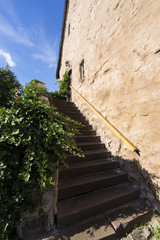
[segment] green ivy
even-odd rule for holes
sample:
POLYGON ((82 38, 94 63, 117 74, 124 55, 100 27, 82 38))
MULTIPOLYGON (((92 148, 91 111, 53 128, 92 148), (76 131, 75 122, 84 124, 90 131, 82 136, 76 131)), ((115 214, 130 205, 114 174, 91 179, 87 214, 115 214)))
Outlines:
POLYGON ((52 97, 57 97, 65 100, 67 98, 68 94, 69 83, 68 78, 68 70, 66 70, 63 76, 62 80, 60 80, 58 81, 59 85, 59 91, 51 92, 52 97))
POLYGON ((4 108, 0 108, 0 192, 0 240, 12 240, 16 239, 17 233, 17 227, 21 220, 21 213, 27 211, 31 212, 40 209, 41 202, 40 202, 42 191, 47 184, 54 184, 54 180, 52 176, 54 169, 48 161, 50 154, 54 154, 54 162, 60 161, 65 164, 66 154, 68 152, 78 156, 82 156, 80 149, 77 146, 75 140, 75 134, 79 132, 78 130, 79 124, 70 118, 59 113, 56 108, 44 104, 41 95, 47 91, 44 88, 39 86, 33 81, 24 87, 24 91, 18 100, 18 104, 12 110, 4 108))

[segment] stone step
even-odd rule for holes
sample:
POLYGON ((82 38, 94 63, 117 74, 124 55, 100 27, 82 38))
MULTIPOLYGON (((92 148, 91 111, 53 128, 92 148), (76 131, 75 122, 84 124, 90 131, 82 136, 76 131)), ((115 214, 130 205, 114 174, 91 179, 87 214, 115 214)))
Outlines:
POLYGON ((71 163, 68 164, 68 168, 64 167, 61 167, 59 173, 59 179, 64 179, 73 177, 78 176, 83 176, 85 175, 94 173, 99 172, 108 171, 112 169, 116 169, 118 166, 118 161, 111 159, 99 159, 97 160, 87 161, 71 163))
MULTIPOLYGON (((80 119, 76 120, 77 119, 69 118, 79 123, 81 125, 77 128, 81 129, 92 129, 92 126, 90 126, 87 120, 80 119), (88 127, 89 127, 90 128, 88 128, 88 127)), ((68 116, 67 115, 67 117, 68 117, 68 116)))
POLYGON ((58 189, 59 189, 58 193, 58 197, 59 199, 63 199, 68 197, 72 197, 77 195, 82 194, 100 189, 110 186, 112 186, 121 183, 125 181, 127 176, 126 173, 119 170, 114 170, 110 171, 100 172, 93 174, 94 173, 91 174, 78 177, 77 176, 68 178, 66 178, 59 180, 58 189))
POLYGON ((75 107, 70 109, 68 108, 60 108, 60 112, 64 113, 62 114, 71 115, 75 115, 79 114, 77 115, 81 114, 82 117, 83 115, 78 108, 75 107))
POLYGON ((105 149, 99 149, 101 150, 97 150, 85 151, 83 152, 85 156, 86 157, 80 157, 74 156, 70 154, 67 154, 67 157, 66 162, 69 163, 76 162, 80 162, 92 160, 93 162, 93 160, 110 158, 111 156, 111 152, 109 152, 105 149))
POLYGON ((88 124, 86 125, 80 126, 79 129, 80 132, 84 130, 88 130, 86 131, 91 130, 92 130, 92 126, 88 124))
POLYGON ((63 228, 72 224, 97 215, 111 209, 113 209, 128 202, 137 198, 139 194, 139 189, 136 185, 132 186, 127 183, 123 183, 115 186, 95 191, 90 193, 82 194, 82 195, 71 198, 66 199, 64 200, 60 200, 58 204, 58 228, 63 228))
MULTIPOLYGON (((112 210, 107 212, 107 211, 103 213, 74 224, 58 231, 56 235, 51 235, 53 240, 60 240, 64 239, 77 240, 86 240, 90 239, 95 240, 119 240, 121 236, 131 231, 136 226, 143 224, 151 218, 152 211, 144 208, 144 204, 138 199, 137 201, 132 201, 125 205, 116 208, 112 210)), ((141 238, 136 239, 142 239, 141 238)))
POLYGON ((89 143, 91 142, 88 142, 84 143, 78 143, 77 146, 81 148, 83 151, 94 150, 101 149, 105 149, 105 144, 104 144, 100 142, 93 142, 89 143))
POLYGON ((67 116, 76 121, 81 122, 86 125, 87 123, 88 125, 88 122, 85 118, 85 117, 81 115, 77 116, 79 115, 75 116, 74 116, 70 114, 71 115, 68 114, 67 116))
POLYGON ((80 123, 85 126, 89 125, 89 122, 85 119, 80 118, 78 119, 70 118, 80 123))
MULTIPOLYGON (((83 117, 79 118, 75 119, 77 118, 73 118, 69 116, 65 115, 66 116, 75 121, 81 124, 83 126, 79 126, 79 129, 83 128, 81 129, 88 127, 89 126, 89 122, 84 118, 83 117)), ((92 129, 92 125, 91 127, 88 128, 91 129, 92 129)))
POLYGON ((73 111, 80 110, 75 106, 77 105, 70 103, 72 104, 65 103, 65 101, 62 105, 62 103, 54 102, 52 106, 53 106, 59 109, 59 111, 73 111))
POLYGON ((63 111, 62 113, 74 119, 74 118, 78 119, 79 118, 85 119, 85 118, 80 111, 63 111))
POLYGON ((54 106, 57 107, 58 111, 64 114, 65 115, 66 115, 74 120, 79 122, 83 124, 84 125, 88 125, 88 122, 83 115, 78 109, 75 105, 70 102, 66 102, 61 100, 56 100, 58 101, 54 101, 54 106))
POLYGON ((86 118, 80 113, 76 114, 67 114, 64 112, 60 112, 63 114, 76 121, 82 121, 86 123, 87 125, 88 122, 86 118))
POLYGON ((80 130, 80 134, 83 135, 96 135, 96 131, 92 130, 80 130))
POLYGON ((78 108, 74 106, 72 107, 63 107, 65 106, 57 107, 55 106, 60 113, 65 114, 66 111, 69 112, 67 111, 72 112, 76 112, 76 110, 79 114, 79 112, 78 108))
POLYGON ((100 137, 98 136, 90 135, 92 136, 86 135, 79 135, 77 136, 76 137, 76 142, 78 143, 93 142, 100 142, 100 137))
MULTIPOLYGON (((66 229, 60 229, 55 235, 51 234, 50 236, 52 240, 60 240, 64 239, 73 240, 103 240, 116 240, 115 236, 116 237, 114 229, 112 227, 103 214, 99 215, 98 215, 91 218, 85 219, 82 221, 77 223, 77 222, 70 226, 65 228, 66 229)), ((38 240, 40 239, 35 239, 38 240)))
POLYGON ((65 112, 78 112, 79 113, 80 112, 78 108, 75 106, 65 106, 61 105, 63 106, 55 106, 58 110, 60 112, 65 114, 65 112))
POLYGON ((69 114, 65 114, 64 112, 59 111, 59 108, 58 110, 59 112, 74 120, 75 121, 79 122, 83 125, 88 125, 89 124, 87 120, 85 118, 81 113, 78 115, 77 116, 69 114))
POLYGON ((58 106, 68 106, 71 107, 76 105, 72 102, 68 102, 60 99, 56 99, 54 98, 51 100, 53 105, 58 106))
POLYGON ((135 226, 136 225, 144 224, 147 220, 148 221, 152 214, 152 210, 145 207, 144 204, 141 199, 139 199, 136 201, 129 202, 129 203, 104 213, 105 216, 110 223, 114 229, 116 233, 116 236, 122 236, 122 235, 127 233, 132 230, 135 226))

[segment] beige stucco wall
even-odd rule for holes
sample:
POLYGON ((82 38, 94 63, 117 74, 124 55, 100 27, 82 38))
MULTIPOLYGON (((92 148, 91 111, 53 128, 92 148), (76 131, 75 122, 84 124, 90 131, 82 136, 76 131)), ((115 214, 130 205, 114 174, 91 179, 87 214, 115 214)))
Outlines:
POLYGON ((128 169, 133 177, 142 182, 143 198, 149 198, 152 202, 152 195, 155 191, 160 200, 160 94, 160 50, 160 10, 160 0, 70 0, 66 24, 66 28, 63 46, 62 57, 62 64, 60 70, 61 78, 65 70, 65 61, 69 60, 72 66, 72 84, 83 96, 133 143, 140 151, 140 156, 130 151, 82 102, 75 94, 72 94, 72 99, 84 114, 100 136, 108 149, 112 151, 112 154, 120 157, 122 166, 128 169), (86 79, 81 80, 79 68, 80 64, 84 58, 86 79), (136 168, 130 167, 136 165, 140 172, 138 176, 136 168), (70 33, 68 36, 68 26, 70 23, 70 33), (150 191, 146 190, 149 185, 150 191))

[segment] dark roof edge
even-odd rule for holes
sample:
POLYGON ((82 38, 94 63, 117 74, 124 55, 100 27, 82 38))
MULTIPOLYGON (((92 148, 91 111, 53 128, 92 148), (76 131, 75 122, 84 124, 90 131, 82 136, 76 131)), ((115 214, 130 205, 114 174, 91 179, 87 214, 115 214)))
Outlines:
POLYGON ((56 74, 56 78, 59 79, 60 75, 59 77, 59 73, 61 64, 62 51, 63 47, 64 36, 66 24, 67 13, 68 13, 69 0, 65 0, 65 5, 64 10, 63 21, 62 28, 61 37, 59 49, 59 53, 57 65, 56 74))

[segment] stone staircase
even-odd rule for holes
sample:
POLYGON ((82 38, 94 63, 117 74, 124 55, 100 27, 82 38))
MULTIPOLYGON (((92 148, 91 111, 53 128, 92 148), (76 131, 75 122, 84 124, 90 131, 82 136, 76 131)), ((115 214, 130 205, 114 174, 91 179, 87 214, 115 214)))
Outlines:
POLYGON ((97 239, 109 239, 113 240, 133 229, 136 224, 140 224, 145 221, 150 217, 151 211, 145 208, 143 202, 139 199, 140 189, 135 183, 128 181, 126 172, 118 168, 118 162, 112 158, 111 153, 107 151, 104 144, 100 140, 100 138, 92 128, 78 109, 72 102, 67 102, 60 100, 54 99, 53 104, 57 107, 59 111, 80 122, 85 126, 80 129, 81 134, 76 137, 77 144, 83 150, 85 157, 81 158, 69 155, 67 157, 68 168, 60 167, 58 189, 58 206, 57 223, 58 233, 51 239, 75 239, 80 240, 97 239))

